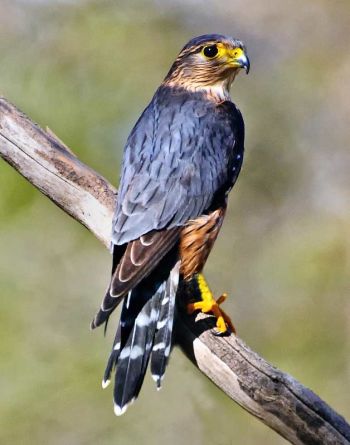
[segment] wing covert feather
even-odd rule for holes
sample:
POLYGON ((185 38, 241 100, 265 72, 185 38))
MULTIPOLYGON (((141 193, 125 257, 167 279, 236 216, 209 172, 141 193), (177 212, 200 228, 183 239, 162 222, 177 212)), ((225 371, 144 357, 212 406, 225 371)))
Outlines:
POLYGON ((183 225, 189 220, 199 216, 209 208, 217 191, 233 181, 233 164, 238 162, 237 177, 243 157, 237 160, 237 153, 243 154, 244 127, 240 113, 232 103, 218 105, 199 96, 182 92, 175 94, 164 87, 159 89, 135 126, 128 139, 124 153, 119 193, 114 217, 112 242, 119 245, 134 240, 151 231, 183 225))

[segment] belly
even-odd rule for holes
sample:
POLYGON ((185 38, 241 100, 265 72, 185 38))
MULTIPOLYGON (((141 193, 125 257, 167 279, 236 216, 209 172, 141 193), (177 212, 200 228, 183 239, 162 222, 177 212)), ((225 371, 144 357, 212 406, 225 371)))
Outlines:
POLYGON ((191 279, 193 275, 201 272, 204 266, 220 230, 226 211, 226 207, 223 207, 212 212, 207 215, 203 215, 193 220, 190 220, 182 230, 180 238, 180 253, 181 263, 180 272, 185 280, 191 279))

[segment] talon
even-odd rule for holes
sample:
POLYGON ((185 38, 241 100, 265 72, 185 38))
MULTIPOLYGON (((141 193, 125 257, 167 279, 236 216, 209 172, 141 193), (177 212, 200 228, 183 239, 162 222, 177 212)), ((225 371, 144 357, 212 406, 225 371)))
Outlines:
POLYGON ((227 298, 228 297, 227 293, 223 293, 216 301, 218 305, 222 304, 227 298))
POLYGON ((235 327, 232 322, 230 317, 226 314, 226 312, 221 309, 221 314, 225 322, 225 324, 229 329, 232 333, 236 334, 236 330, 235 327))
POLYGON ((189 303, 187 306, 187 313, 191 314, 197 310, 199 310, 204 313, 212 312, 216 319, 216 327, 218 331, 218 335, 224 334, 229 330, 234 333, 236 333, 235 328, 229 316, 219 307, 227 298, 227 293, 223 293, 217 300, 214 299, 211 291, 202 274, 198 274, 195 278, 197 282, 202 300, 194 303, 189 303))

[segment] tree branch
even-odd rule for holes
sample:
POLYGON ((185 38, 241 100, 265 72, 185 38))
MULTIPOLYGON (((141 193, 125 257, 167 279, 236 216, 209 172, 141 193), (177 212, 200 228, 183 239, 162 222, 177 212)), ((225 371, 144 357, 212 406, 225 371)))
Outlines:
MULTIPOLYGON (((195 317, 186 315, 181 312, 176 321, 178 342, 193 363, 233 400, 292 443, 297 444, 350 444, 350 427, 345 420, 316 395, 293 378, 272 366, 250 349, 237 336, 218 337, 212 336, 213 318, 202 314, 195 317)), ((29 181, 67 213, 86 227, 107 247, 110 241, 111 225, 116 191, 106 180, 76 158, 72 152, 50 131, 45 132, 19 111, 4 98, 0 98, 0 155, 29 181)))

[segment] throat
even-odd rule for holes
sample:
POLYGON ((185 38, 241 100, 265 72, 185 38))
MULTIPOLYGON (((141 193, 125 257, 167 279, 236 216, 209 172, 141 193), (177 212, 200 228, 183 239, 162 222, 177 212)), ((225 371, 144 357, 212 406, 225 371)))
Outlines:
MULTIPOLYGON (((190 82, 192 83, 182 83, 181 88, 186 91, 192 93, 198 93, 202 95, 207 99, 215 102, 220 103, 224 101, 231 100, 229 90, 224 84, 220 83, 213 85, 204 85, 200 83, 190 82)), ((167 86, 179 88, 179 84, 172 85, 171 83, 168 83, 167 86)))
POLYGON ((221 80, 214 84, 206 84, 201 82, 197 82, 193 81, 184 86, 186 89, 192 92, 200 92, 204 94, 208 99, 219 103, 225 101, 231 101, 230 93, 230 89, 235 76, 235 74, 226 78, 221 80))
POLYGON ((208 98, 215 101, 216 102, 221 102, 229 100, 231 100, 229 90, 228 88, 225 88, 225 86, 221 84, 216 85, 208 86, 207 86, 199 88, 198 90, 203 91, 208 98))
POLYGON ((207 78, 202 78, 194 76, 190 78, 183 76, 172 76, 165 79, 162 85, 175 89, 182 89, 192 93, 201 93, 209 100, 219 103, 226 101, 231 101, 230 93, 230 89, 236 75, 234 70, 228 77, 226 74, 225 78, 219 80, 215 83, 210 82, 207 78))

